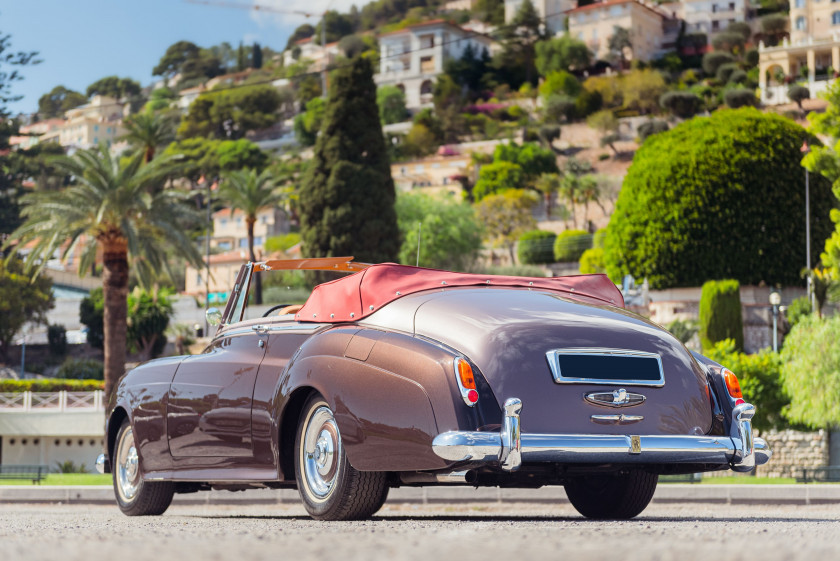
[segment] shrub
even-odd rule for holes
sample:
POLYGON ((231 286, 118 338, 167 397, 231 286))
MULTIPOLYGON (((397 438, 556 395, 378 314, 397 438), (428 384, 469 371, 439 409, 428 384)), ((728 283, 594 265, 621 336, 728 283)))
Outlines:
POLYGON ((726 63, 719 66, 715 75, 718 81, 724 84, 728 82, 731 76, 735 71, 739 69, 738 65, 734 63, 726 63))
POLYGON ((727 106, 734 109, 745 107, 752 107, 756 106, 758 101, 755 95, 755 91, 750 89, 740 88, 736 88, 726 92, 724 96, 724 100, 727 106))
POLYGON ((718 51, 712 51, 704 54, 702 61, 702 66, 705 73, 710 76, 715 76, 720 66, 724 64, 735 62, 735 57, 730 53, 718 51))
POLYGON ((104 380, 104 368, 102 362, 94 359, 82 359, 68 358, 59 368, 56 374, 56 378, 64 379, 87 380, 104 380))
POLYGON ((518 259, 521 264, 541 264, 554 262, 554 243, 557 236, 552 232, 541 230, 533 230, 524 233, 519 239, 518 244, 517 255, 518 259))
POLYGON ((67 460, 62 462, 56 461, 56 465, 55 472, 63 474, 85 474, 89 472, 83 463, 76 464, 71 460, 67 460))
POLYGON ((809 88, 802 86, 798 85, 794 85, 789 88, 787 94, 788 98, 799 106, 800 110, 802 107, 802 101, 810 98, 810 92, 809 88))
POLYGON ((793 300, 787 308, 785 312, 785 316, 788 322, 791 326, 795 326, 800 321, 807 316, 811 315, 812 311, 811 304, 807 296, 802 296, 793 300))
POLYGON ((48 379, 34 379, 20 380, 0 379, 0 393, 5 392, 13 392, 11 393, 30 391, 36 392, 81 391, 85 391, 104 390, 104 381, 98 380, 48 379))
POLYGON ((561 262, 572 262, 579 261, 584 251, 592 247, 592 240, 593 236, 584 230, 567 230, 557 235, 554 245, 554 256, 556 261, 561 262))
POLYGON ((699 96, 689 91, 670 91, 662 95, 659 101, 661 106, 669 111, 676 116, 685 119, 692 117, 699 112, 702 105, 702 101, 699 96))
POLYGON ((701 346, 704 350, 712 348, 716 343, 729 339, 734 340, 735 350, 743 350, 743 327, 740 296, 740 286, 737 280, 708 281, 703 284, 699 308, 699 330, 701 346))
POLYGON ((745 53, 744 59, 746 64, 750 67, 757 67, 759 60, 759 54, 758 49, 754 48, 749 48, 745 53))
POLYGON ((607 230, 606 228, 602 228, 597 230, 593 235, 593 248, 603 248, 607 230))
POLYGON ((54 356, 62 356, 66 355, 67 345, 66 328, 62 325, 49 325, 47 334, 48 340, 48 346, 50 354, 54 356))
POLYGON ((689 320, 682 320, 676 319, 667 325, 666 329, 679 340, 684 344, 687 344, 694 336, 698 330, 696 322, 689 320))
POLYGON ((637 130, 638 135, 640 140, 643 142, 652 135, 669 130, 667 122, 661 120, 657 120, 650 120, 640 125, 637 130))
POLYGON ((581 256, 579 269, 581 274, 588 274, 603 273, 605 272, 603 247, 594 247, 584 251, 581 256))
POLYGON ((579 117, 584 118, 602 109, 603 105, 603 100, 601 94, 596 91, 591 91, 584 89, 577 97, 575 101, 576 113, 579 117))
MULTIPOLYGON (((718 110, 709 117, 697 117, 651 137, 639 148, 625 177, 604 242, 605 260, 609 277, 619 279, 627 274, 648 279, 653 289, 700 285, 709 278, 734 278, 743 284, 798 285, 805 251, 805 197, 800 147, 809 134, 797 124, 778 115, 764 114, 754 109, 718 110)), ((834 228, 829 216, 835 202, 829 181, 817 173, 810 176, 812 255, 817 255, 834 228)), ((809 142, 820 144, 814 137, 809 142)))
POLYGON ((753 419, 753 425, 760 430, 775 428, 785 428, 787 424, 782 415, 784 408, 788 405, 789 400, 783 388, 781 379, 782 361, 778 353, 765 349, 755 354, 747 354, 736 351, 734 340, 725 340, 717 343, 707 354, 708 358, 730 369, 738 378, 745 401, 756 406, 756 414, 753 419))
POLYGON ((748 76, 746 72, 740 69, 737 69, 730 74, 728 82, 734 84, 743 84, 747 82, 748 76))

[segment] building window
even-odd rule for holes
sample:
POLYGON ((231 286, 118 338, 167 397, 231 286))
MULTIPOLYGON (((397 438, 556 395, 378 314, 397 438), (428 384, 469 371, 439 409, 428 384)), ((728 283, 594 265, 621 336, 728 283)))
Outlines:
POLYGON ((796 0, 795 3, 795 7, 798 8, 804 8, 806 4, 806 0, 796 0))
POLYGON ((420 48, 423 49, 434 48, 434 34, 428 34, 426 35, 421 35, 419 39, 420 39, 420 48))
POLYGON ((798 30, 802 31, 806 30, 806 19, 804 16, 800 16, 796 18, 795 28, 798 30))
POLYGON ((719 21, 716 20, 711 22, 712 23, 711 27, 712 31, 716 31, 719 30, 719 21))
MULTIPOLYGON (((717 4, 713 4, 712 7, 712 13, 717 13, 718 9, 718 8, 717 4)), ((798 1, 800 0, 796 0, 798 1)))
POLYGON ((840 24, 840 11, 836 11, 832 13, 832 25, 836 25, 840 24))
POLYGON ((426 80, 421 84, 420 91, 421 96, 428 95, 432 95, 433 91, 433 82, 430 80, 426 80))
POLYGON ((247 248, 248 246, 248 242, 247 238, 244 238, 239 240, 239 247, 242 248, 247 248))
POLYGON ((623 10, 623 6, 619 5, 615 6, 611 6, 609 13, 610 17, 618 17, 622 14, 623 10))
POLYGON ((259 246, 263 245, 264 241, 263 237, 262 236, 258 236, 254 238, 254 244, 255 246, 259 246))
POLYGON ((100 126, 96 125, 95 124, 93 128, 94 132, 98 132, 99 131, 99 127, 100 126))
POLYGON ((421 73, 427 74, 431 73, 435 73, 435 65, 433 56, 426 56, 420 58, 420 69, 421 73))

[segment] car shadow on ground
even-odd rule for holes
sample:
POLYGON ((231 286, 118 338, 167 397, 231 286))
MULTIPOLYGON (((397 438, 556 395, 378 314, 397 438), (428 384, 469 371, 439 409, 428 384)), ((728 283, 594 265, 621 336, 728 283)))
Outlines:
MULTIPOLYGON (((495 514, 491 515, 477 514, 466 515, 418 515, 374 516, 366 521, 371 522, 478 522, 582 522, 596 524, 607 522, 670 523, 678 522, 695 523, 699 522, 720 523, 796 523, 837 522, 839 518, 779 517, 731 517, 675 516, 671 517, 642 515, 631 519, 605 519, 601 520, 589 519, 579 516, 550 516, 516 515, 504 516, 495 514)), ((307 515, 197 515, 175 515, 185 518, 192 518, 226 520, 262 520, 315 521, 307 515)))

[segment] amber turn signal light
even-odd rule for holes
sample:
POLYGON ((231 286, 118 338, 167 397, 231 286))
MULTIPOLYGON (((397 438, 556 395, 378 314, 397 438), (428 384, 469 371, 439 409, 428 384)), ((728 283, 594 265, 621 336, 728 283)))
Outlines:
POLYGON ((462 398, 467 405, 472 407, 477 403, 479 396, 476 387, 474 375, 470 364, 464 358, 456 357, 454 363, 456 375, 456 380, 458 384, 462 398))
POLYGON ((733 372, 725 368, 722 371, 722 372, 727 390, 730 396, 734 399, 742 399, 743 397, 739 381, 733 372))

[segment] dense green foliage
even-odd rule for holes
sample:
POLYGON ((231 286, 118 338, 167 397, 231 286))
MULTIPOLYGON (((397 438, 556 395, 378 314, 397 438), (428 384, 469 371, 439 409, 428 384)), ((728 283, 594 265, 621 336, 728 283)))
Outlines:
POLYGON ((786 308, 784 315, 791 327, 796 325, 801 320, 812 314, 811 304, 809 298, 806 296, 802 296, 793 300, 790 305, 786 308))
POLYGON ((50 354, 54 356, 62 356, 66 354, 67 348, 66 328, 62 325, 50 324, 47 331, 48 346, 50 354))
POLYGON ((637 131, 640 141, 643 142, 652 135, 669 130, 668 124, 666 121, 657 119, 652 119, 641 124, 637 129, 637 131))
POLYGON ((415 265, 418 260, 418 232, 420 237, 419 264, 424 267, 461 271, 471 270, 482 244, 482 226, 478 221, 475 209, 467 203, 455 200, 452 196, 434 196, 409 192, 399 194, 396 201, 396 209, 399 228, 403 241, 399 254, 399 262, 408 265, 415 265))
POLYGON ((743 349, 743 326, 740 296, 740 286, 737 280, 711 280, 703 283, 699 309, 699 332, 701 345, 704 350, 709 349, 719 342, 729 339, 733 340, 736 349, 740 351, 743 349))
POLYGON ((0 319, 0 359, 6 360, 9 347, 24 324, 29 321, 40 322, 46 321, 46 314, 53 306, 54 300, 51 291, 52 283, 49 278, 42 275, 36 278, 30 273, 25 272, 21 261, 13 258, 7 261, 0 260, 0 319))
POLYGON ((661 96, 659 102, 662 107, 669 110, 675 116, 685 119, 690 118, 699 112, 702 106, 702 100, 694 93, 687 91, 669 91, 661 96))
MULTIPOLYGON (((805 130, 788 119, 751 109, 715 111, 709 118, 694 118, 664 132, 651 136, 637 152, 623 183, 605 241, 606 269, 611 278, 621 278, 628 273, 638 278, 648 277, 652 289, 698 285, 710 278, 734 278, 745 284, 798 284, 805 251, 804 173, 800 165, 802 143, 809 136, 805 130)), ((812 255, 816 255, 833 228, 828 214, 835 203, 827 180, 813 174, 810 185, 812 255)))
POLYGON ((798 322, 787 337, 782 352, 782 379, 784 388, 791 399, 791 403, 784 414, 792 421, 806 424, 814 428, 837 427, 840 423, 840 348, 837 343, 840 339, 840 316, 836 315, 829 318, 821 320, 815 316, 810 316, 798 322))
POLYGON ((277 112, 281 103, 281 95, 276 88, 269 85, 256 85, 246 87, 208 92, 199 96, 190 106, 178 129, 178 138, 189 138, 199 136, 208 138, 231 139, 243 138, 248 131, 264 129, 276 123, 279 119, 277 112))
POLYGON ((592 244, 593 236, 584 230, 566 230, 557 235, 554 245, 554 256, 556 261, 561 262, 572 262, 579 261, 586 250, 592 248, 592 244))
POLYGON ((41 96, 38 101, 38 114, 41 119, 46 119, 64 117, 64 112, 87 103, 87 98, 82 94, 59 85, 55 87, 49 92, 41 96))
POLYGON ((480 220, 485 226, 487 236, 494 246, 507 248, 512 263, 515 263, 515 254, 514 250, 516 242, 523 233, 536 227, 536 221, 533 216, 533 208, 537 203, 537 195, 530 191, 519 189, 512 189, 496 194, 492 194, 485 197, 477 204, 477 210, 480 220))
POLYGON ((753 418, 753 425, 760 430, 786 428, 787 423, 781 414, 790 401, 783 388, 781 373, 784 364, 778 353, 766 349, 754 354, 747 354, 736 350, 736 343, 730 339, 719 342, 705 353, 707 357, 731 370, 738 378, 745 401, 756 406, 756 414, 753 418))
POLYGON ((754 107, 759 103, 754 90, 745 88, 735 88, 727 91, 724 95, 724 99, 727 106, 734 109, 745 107, 754 107))
POLYGON ((522 264, 537 264, 550 263, 554 262, 554 242, 557 235, 552 232, 541 230, 533 230, 524 233, 519 239, 517 251, 518 260, 522 264))
POLYGON ((325 103, 322 97, 316 97, 307 102, 305 106, 306 110, 298 114, 294 119, 293 126, 297 141, 304 147, 310 146, 314 146, 317 136, 322 124, 325 110, 325 103))
POLYGON ((94 95, 99 95, 111 97, 117 99, 138 95, 141 90, 140 84, 136 81, 129 78, 122 78, 115 75, 99 79, 87 87, 85 95, 89 98, 94 95))
POLYGON ((581 274, 586 274, 605 273, 606 270, 604 260, 604 251, 602 247, 594 247, 584 251, 581 255, 579 261, 579 269, 581 274))
POLYGON ((96 380, 104 380, 104 366, 102 362, 94 359, 84 359, 68 358, 59 368, 55 376, 60 379, 85 381, 96 380))
POLYGON ((388 124, 401 122, 407 119, 410 115, 406 108, 406 100, 405 93, 396 86, 388 85, 384 85, 377 89, 376 97, 380 118, 383 124, 388 124))
POLYGON ((396 261, 401 243, 394 204, 395 190, 376 103, 376 87, 373 81, 371 62, 362 56, 332 73, 323 127, 315 145, 313 158, 302 185, 299 200, 303 253, 306 257, 337 256, 355 256, 358 261, 375 262, 396 261))
POLYGON ((40 392, 79 391, 92 391, 104 389, 104 382, 96 380, 54 379, 46 378, 41 379, 16 380, 6 379, 0 379, 0 392, 23 392, 27 391, 40 392))

